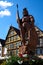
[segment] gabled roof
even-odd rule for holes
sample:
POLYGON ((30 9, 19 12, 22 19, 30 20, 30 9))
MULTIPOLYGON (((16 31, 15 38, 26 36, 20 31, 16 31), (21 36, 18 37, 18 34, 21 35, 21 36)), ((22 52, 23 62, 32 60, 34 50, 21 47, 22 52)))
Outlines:
POLYGON ((41 29, 40 31, 40 27, 39 29, 36 25, 35 27, 37 34, 38 32, 38 37, 43 37, 43 31, 41 29))
POLYGON ((0 42, 3 48, 5 45, 5 40, 1 39, 0 38, 0 42))
MULTIPOLYGON (((43 32, 39 27, 35 26, 35 29, 38 29, 39 31, 43 32)), ((37 31, 38 30, 36 30, 36 31, 37 31)))
POLYGON ((16 33, 20 36, 20 32, 19 29, 16 28, 12 26, 11 25, 8 31, 8 35, 7 33, 6 40, 7 38, 9 33, 12 28, 13 28, 16 33))
MULTIPOLYGON (((20 30, 12 26, 11 25, 8 31, 8 35, 7 33, 6 40, 7 38, 9 33, 12 28, 13 28, 16 33, 20 36, 20 30)), ((36 25, 35 27, 36 31, 42 32, 41 34, 43 34, 43 32, 41 29, 40 31, 40 27, 39 29, 36 25)))

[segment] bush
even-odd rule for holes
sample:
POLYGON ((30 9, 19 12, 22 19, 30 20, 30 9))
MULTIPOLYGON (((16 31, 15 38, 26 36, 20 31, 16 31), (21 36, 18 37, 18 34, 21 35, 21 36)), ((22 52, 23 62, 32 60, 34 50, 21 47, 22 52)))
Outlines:
POLYGON ((22 59, 20 57, 16 56, 11 56, 7 61, 6 65, 18 65, 20 64, 16 61, 20 60, 21 62, 22 59))
POLYGON ((17 56, 11 56, 11 57, 2 63, 1 65, 39 65, 43 65, 43 60, 38 58, 33 59, 32 61, 32 59, 27 61, 23 61, 23 62, 24 63, 20 64, 17 62, 18 60, 21 61, 23 59, 17 56))
POLYGON ((36 60, 30 60, 29 63, 31 65, 43 65, 43 60, 42 59, 38 59, 36 60))
POLYGON ((21 60, 19 61, 23 60, 19 57, 17 56, 12 56, 8 59, 5 60, 7 61, 5 61, 0 65, 18 65, 20 64, 16 61, 21 60))

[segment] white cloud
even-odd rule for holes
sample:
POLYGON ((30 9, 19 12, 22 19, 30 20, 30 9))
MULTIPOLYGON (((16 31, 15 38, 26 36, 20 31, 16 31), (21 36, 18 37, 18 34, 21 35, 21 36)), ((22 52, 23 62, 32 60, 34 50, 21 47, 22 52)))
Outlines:
POLYGON ((13 3, 5 1, 0 1, 0 7, 2 8, 6 8, 13 5, 13 3))
POLYGON ((0 17, 6 16, 10 16, 11 14, 11 12, 6 8, 14 5, 13 4, 13 3, 6 1, 0 1, 0 11, 1 9, 0 13, 0 17))
POLYGON ((10 16, 11 14, 9 10, 7 9, 3 10, 5 11, 0 11, 0 17, 6 16, 10 16))

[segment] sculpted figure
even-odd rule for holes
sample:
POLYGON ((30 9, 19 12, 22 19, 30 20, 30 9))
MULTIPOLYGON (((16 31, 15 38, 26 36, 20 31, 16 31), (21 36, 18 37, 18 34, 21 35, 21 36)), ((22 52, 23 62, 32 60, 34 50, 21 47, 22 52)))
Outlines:
POLYGON ((30 54, 34 51, 35 51, 37 43, 37 35, 34 24, 34 17, 28 13, 28 11, 25 7, 23 10, 23 15, 22 19, 20 19, 19 14, 18 12, 18 15, 17 20, 19 25, 20 31, 21 41, 22 43, 21 50, 23 46, 27 49, 25 49, 20 53, 30 53, 30 54), (25 46, 26 44, 26 48, 25 46), (27 42, 28 42, 28 43, 27 44, 27 42))
POLYGON ((26 8, 23 9, 23 16, 22 19, 18 18, 18 23, 20 27, 20 35, 21 35, 21 40, 24 45, 26 42, 27 39, 28 39, 28 41, 30 41, 30 30, 31 30, 31 28, 33 28, 34 25, 34 19, 33 16, 28 14, 28 12, 26 8), (26 38, 28 38, 26 39, 26 38))

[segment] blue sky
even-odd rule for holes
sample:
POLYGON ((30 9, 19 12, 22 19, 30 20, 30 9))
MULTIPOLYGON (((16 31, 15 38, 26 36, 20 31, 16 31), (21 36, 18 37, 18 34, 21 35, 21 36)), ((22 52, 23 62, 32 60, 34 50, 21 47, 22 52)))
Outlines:
POLYGON ((16 12, 17 8, 16 10, 16 4, 20 5, 19 6, 19 14, 21 19, 22 17, 22 11, 24 7, 26 7, 29 13, 30 14, 34 16, 35 21, 35 25, 41 29, 42 31, 43 29, 43 0, 0 0, 0 38, 5 39, 9 29, 10 25, 14 26, 14 27, 18 28, 18 25, 16 19, 16 12))

